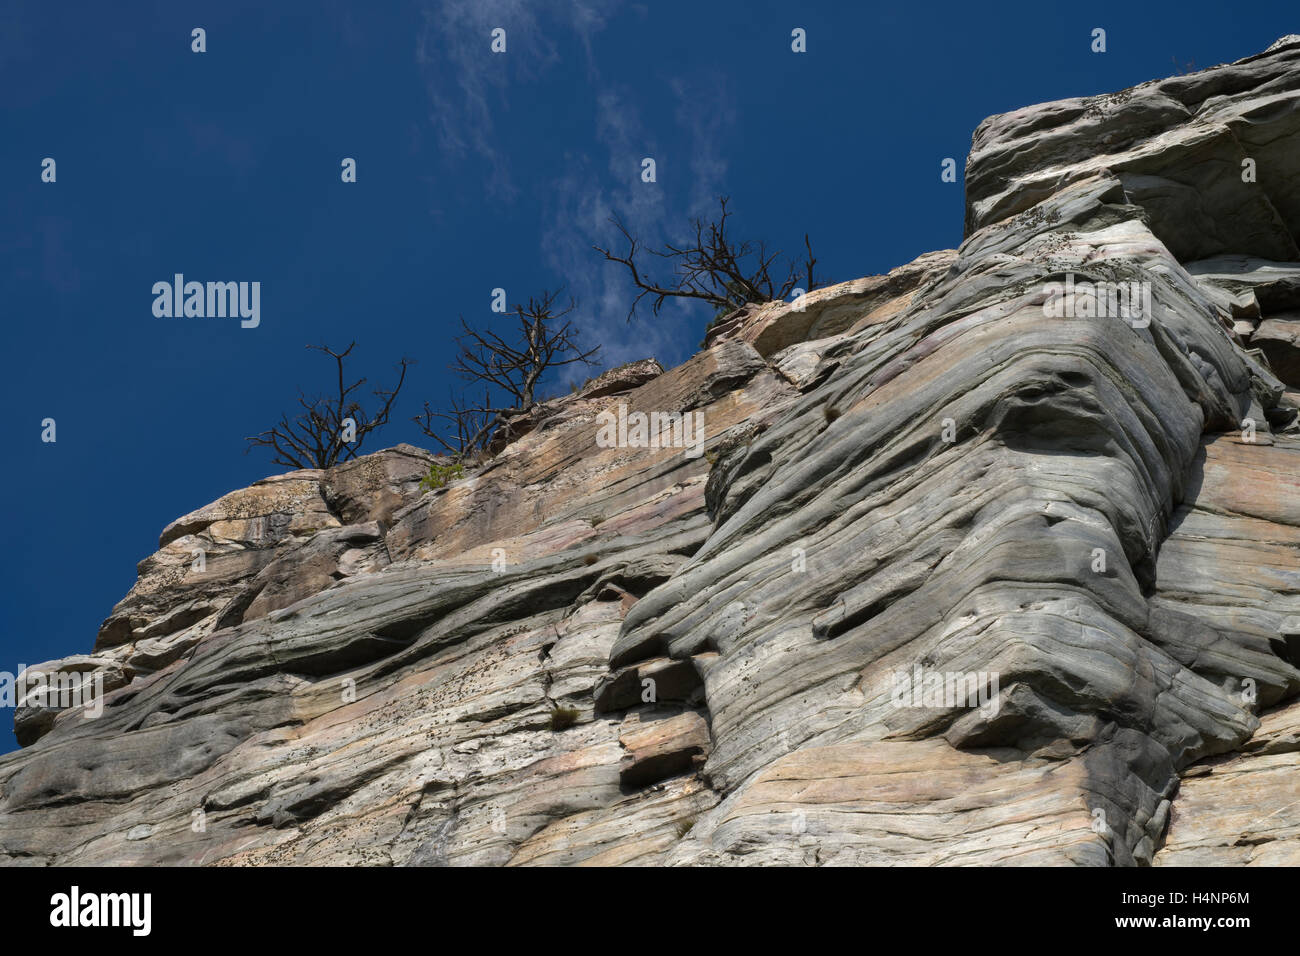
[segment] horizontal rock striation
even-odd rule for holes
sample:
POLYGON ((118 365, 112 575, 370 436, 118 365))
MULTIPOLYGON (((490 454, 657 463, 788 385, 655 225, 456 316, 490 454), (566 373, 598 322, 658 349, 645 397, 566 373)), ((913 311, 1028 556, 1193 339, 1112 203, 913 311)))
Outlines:
POLYGON ((101 630, 93 652, 32 669, 103 680, 103 715, 25 698, 15 720, 25 750, 0 759, 0 859, 33 864, 735 865, 1284 863, 1297 861, 1300 652, 1300 450, 1295 342, 1300 322, 1299 38, 1287 37, 1256 58, 1106 96, 1036 106, 989 119, 977 130, 967 170, 967 235, 959 249, 930 253, 889 273, 817 290, 799 302, 752 305, 713 325, 699 354, 675 370, 636 362, 510 419, 489 458, 433 492, 419 486, 435 455, 403 445, 323 471, 299 471, 258 482, 172 523, 101 630), (610 413, 703 417, 703 455, 675 441, 599 443, 599 423, 610 413), (1139 314, 1104 314, 1104 288, 1141 288, 1139 314))

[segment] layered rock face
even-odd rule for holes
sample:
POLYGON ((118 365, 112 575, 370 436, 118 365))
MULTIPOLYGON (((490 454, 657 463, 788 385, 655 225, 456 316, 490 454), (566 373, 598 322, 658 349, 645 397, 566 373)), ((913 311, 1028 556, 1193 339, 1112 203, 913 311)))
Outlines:
POLYGON ((24 750, 0 759, 0 852, 7 863, 434 864, 1274 864, 1300 861, 1300 466, 1292 327, 1300 313, 1300 37, 1288 37, 1257 58, 1103 97, 1049 104, 988 119, 976 133, 967 173, 967 239, 889 273, 816 291, 800 302, 750 306, 711 329, 701 353, 669 372, 648 361, 616 371, 511 421, 487 462, 437 491, 420 489, 432 455, 403 445, 335 468, 269 478, 173 522, 88 654, 38 668, 104 679, 102 716, 28 700, 16 716, 24 750))

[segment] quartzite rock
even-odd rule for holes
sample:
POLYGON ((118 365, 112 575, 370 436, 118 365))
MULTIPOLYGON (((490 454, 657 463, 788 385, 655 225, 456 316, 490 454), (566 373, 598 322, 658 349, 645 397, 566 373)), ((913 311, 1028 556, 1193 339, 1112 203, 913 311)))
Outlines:
POLYGON ((26 750, 0 758, 0 860, 24 864, 843 865, 1294 863, 1299 845, 1300 466, 1292 324, 1300 307, 1300 37, 1238 63, 1101 96, 1032 107, 989 119, 977 130, 967 170, 967 235, 959 249, 928 254, 890 273, 819 289, 798 302, 749 305, 712 326, 701 353, 674 370, 637 362, 524 412, 497 436, 494 456, 433 492, 418 486, 434 455, 403 445, 332 468, 269 478, 175 521, 101 631, 94 654, 41 666, 106 680, 101 718, 28 702, 17 715, 26 750), (704 416, 704 450, 597 443, 602 413, 704 416), (1076 287, 1070 317, 1048 315, 1050 289, 1071 283, 1145 283, 1152 307, 1140 322, 1089 313, 1076 287), (971 700, 943 695, 944 676, 970 680, 971 700), (915 674, 927 693, 899 696, 915 674))

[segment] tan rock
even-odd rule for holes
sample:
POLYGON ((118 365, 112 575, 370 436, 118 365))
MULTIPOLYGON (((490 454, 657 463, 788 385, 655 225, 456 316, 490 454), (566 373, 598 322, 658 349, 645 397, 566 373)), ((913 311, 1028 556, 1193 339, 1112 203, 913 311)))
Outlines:
POLYGON ((111 677, 98 718, 24 702, 19 721, 31 746, 0 758, 0 860, 23 864, 384 865, 1043 865, 1295 862, 1300 626, 1300 440, 1293 434, 1296 402, 1253 341, 1297 291, 1293 137, 1300 46, 1290 43, 1236 64, 1103 97, 1038 106, 989 120, 977 132, 968 175, 969 233, 958 250, 930 254, 892 272, 815 291, 803 302, 746 307, 712 327, 705 349, 675 370, 638 362, 516 416, 493 455, 434 492, 418 487, 433 455, 403 446, 324 471, 296 471, 233 493, 173 523, 102 631, 95 654, 42 665, 69 675, 111 677), (1046 310, 1052 284, 1069 273, 1093 282, 1149 283, 1151 321, 1046 310), (598 440, 603 420, 636 414, 704 418, 697 445, 598 440), (1235 179, 1245 145, 1261 156, 1260 186, 1244 194, 1235 179), (1234 321, 1260 322, 1245 348, 1234 321))

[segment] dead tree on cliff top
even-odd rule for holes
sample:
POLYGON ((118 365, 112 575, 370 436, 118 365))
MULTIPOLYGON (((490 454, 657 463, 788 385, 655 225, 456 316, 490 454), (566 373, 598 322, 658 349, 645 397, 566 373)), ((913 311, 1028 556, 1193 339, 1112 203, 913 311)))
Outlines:
POLYGON ((706 302, 715 308, 715 319, 746 305, 784 299, 800 285, 805 293, 819 287, 814 275, 815 260, 808 236, 804 237, 806 256, 802 264, 791 261, 783 263, 780 250, 770 253, 762 240, 734 240, 727 233, 729 211, 727 197, 720 197, 720 214, 715 221, 693 220, 694 240, 685 246, 665 243, 662 250, 642 248, 640 243, 616 216, 610 219, 629 244, 626 253, 620 256, 598 245, 593 247, 608 260, 626 266, 638 291, 627 316, 629 322, 644 297, 652 296, 652 312, 656 315, 667 298, 695 299, 706 302), (638 265, 637 254, 642 251, 672 263, 672 277, 661 282, 643 273, 644 258, 638 265))
POLYGON ((408 368, 413 362, 403 357, 399 363, 399 380, 392 390, 377 388, 372 391, 380 405, 373 415, 364 408, 356 393, 367 381, 364 377, 345 386, 344 361, 355 348, 355 340, 343 352, 335 352, 325 345, 307 347, 335 358, 337 374, 337 391, 334 395, 309 397, 300 388, 298 401, 303 411, 292 419, 286 413, 274 427, 246 440, 249 444, 244 453, 260 446, 269 447, 274 451, 273 462, 291 468, 326 468, 357 457, 365 438, 388 422, 391 408, 402 386, 408 368))
POLYGON ((556 302, 563 288, 537 296, 530 296, 526 304, 513 306, 518 323, 517 337, 512 343, 491 330, 474 330, 461 318, 463 333, 458 339, 459 353, 450 368, 473 385, 484 385, 484 401, 462 403, 453 398, 450 412, 435 411, 426 401, 423 414, 413 419, 425 434, 436 442, 455 459, 485 449, 502 419, 535 405, 541 376, 548 370, 578 363, 593 365, 600 346, 584 350, 577 342, 579 332, 566 317, 577 306, 571 298, 566 307, 557 311, 556 302), (492 402, 493 388, 502 400, 492 402))

